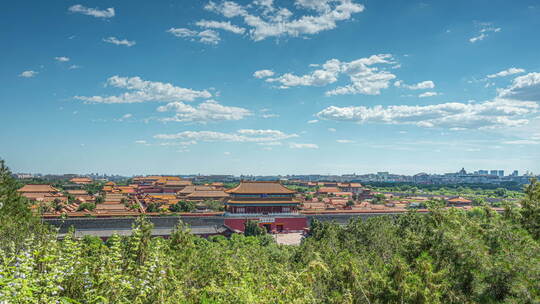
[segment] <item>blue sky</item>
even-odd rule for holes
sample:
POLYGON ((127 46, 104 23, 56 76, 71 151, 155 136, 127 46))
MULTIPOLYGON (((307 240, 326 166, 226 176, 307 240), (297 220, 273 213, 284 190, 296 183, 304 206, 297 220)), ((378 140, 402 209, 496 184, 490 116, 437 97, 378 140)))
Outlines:
POLYGON ((463 167, 470 170, 493 169, 540 171, 540 33, 540 4, 536 1, 356 1, 351 0, 241 1, 184 1, 17 1, 4 6, 0 14, 0 65, 2 124, 0 131, 0 157, 6 159, 13 171, 53 173, 182 174, 337 174, 388 171, 404 174, 454 172, 463 167))

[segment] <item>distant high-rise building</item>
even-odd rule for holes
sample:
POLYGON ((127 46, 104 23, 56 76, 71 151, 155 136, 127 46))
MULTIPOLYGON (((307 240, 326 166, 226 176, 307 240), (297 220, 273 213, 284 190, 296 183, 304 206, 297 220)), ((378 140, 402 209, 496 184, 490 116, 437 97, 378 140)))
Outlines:
POLYGON ((478 173, 480 175, 488 175, 489 171, 488 173, 488 170, 479 170, 478 173))
POLYGON ((504 170, 498 170, 498 176, 500 177, 504 177, 504 170))
POLYGON ((519 176, 518 170, 514 170, 512 174, 512 176, 519 176))
POLYGON ((498 170, 490 170, 490 174, 489 175, 497 176, 498 174, 498 170))

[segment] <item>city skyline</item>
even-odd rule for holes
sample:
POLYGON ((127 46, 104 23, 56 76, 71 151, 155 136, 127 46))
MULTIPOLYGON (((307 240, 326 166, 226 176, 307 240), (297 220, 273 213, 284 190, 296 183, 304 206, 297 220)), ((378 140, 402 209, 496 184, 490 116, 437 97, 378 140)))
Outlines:
POLYGON ((540 6, 534 1, 511 3, 504 1, 411 2, 369 1, 202 1, 124 2, 99 0, 43 2, 11 3, 0 13, 2 26, 11 30, 0 32, 1 39, 7 43, 0 51, 2 89, 0 95, 4 123, 0 133, 0 156, 14 172, 73 173, 106 172, 128 176, 139 174, 239 174, 266 175, 291 174, 345 174, 387 171, 398 174, 457 172, 461 167, 477 170, 540 171, 540 64, 537 52, 540 40, 534 38, 540 25, 540 6))
POLYGON ((297 173, 287 173, 266 175, 262 174, 241 174, 213 173, 161 173, 157 172, 146 174, 140 174, 124 175, 115 173, 99 172, 88 172, 84 173, 64 172, 51 173, 43 172, 14 172, 13 174, 22 179, 32 177, 55 176, 82 176, 97 177, 101 176, 116 177, 129 177, 152 176, 180 176, 185 177, 210 176, 248 177, 248 176, 259 177, 267 177, 271 176, 282 177, 309 176, 339 176, 343 177, 356 176, 385 175, 406 176, 410 177, 421 174, 426 174, 435 176, 439 176, 451 174, 476 175, 481 175, 502 177, 529 176, 537 176, 537 173, 527 170, 523 171, 515 170, 508 171, 503 169, 481 169, 468 171, 464 168, 454 172, 432 172, 422 171, 412 174, 404 174, 391 171, 361 172, 353 172, 342 174, 336 174, 314 173, 307 174, 297 173))

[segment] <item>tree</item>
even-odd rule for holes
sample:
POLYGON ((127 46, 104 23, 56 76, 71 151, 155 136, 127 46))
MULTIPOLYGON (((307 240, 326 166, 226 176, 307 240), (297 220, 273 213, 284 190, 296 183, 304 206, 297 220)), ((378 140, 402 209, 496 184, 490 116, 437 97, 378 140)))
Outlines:
POLYGON ((77 211, 82 211, 86 210, 91 211, 95 209, 96 205, 94 203, 86 202, 85 203, 81 203, 78 208, 77 211))
POLYGON ((147 206, 146 211, 149 212, 159 212, 160 206, 158 203, 149 203, 147 206))
POLYGON ((211 200, 213 201, 205 201, 204 203, 208 209, 212 210, 213 211, 223 211, 224 209, 224 205, 222 202, 218 201, 217 201, 211 200))
POLYGON ((19 185, 13 178, 10 170, 5 164, 4 160, 0 160, 0 246, 0 250, 17 251, 25 245, 21 242, 30 235, 42 233, 45 227, 41 225, 40 219, 33 215, 29 207, 30 203, 26 198, 21 196, 18 191, 19 185), (15 244, 15 247, 7 247, 11 244, 15 244))
POLYGON ((53 201, 53 207, 55 211, 61 211, 64 206, 64 205, 60 199, 56 198, 53 201))
POLYGON ((104 197, 100 195, 98 195, 95 200, 96 204, 100 204, 104 202, 104 197))
POLYGON ((507 195, 507 190, 504 188, 497 188, 494 192, 494 194, 500 197, 506 197, 507 195))
POLYGON ((385 195, 381 193, 377 194, 375 194, 372 201, 375 204, 379 204, 383 203, 386 199, 385 195))
POLYGON ((540 240, 540 183, 536 178, 532 178, 528 186, 526 186, 525 191, 526 196, 521 202, 522 207, 521 210, 521 223, 526 230, 532 235, 535 240, 540 240))
POLYGON ((260 226, 259 226, 257 221, 249 220, 247 220, 244 225, 245 225, 244 230, 244 235, 247 236, 258 236, 265 235, 266 233, 266 229, 260 226))
POLYGON ((486 203, 485 199, 481 198, 473 198, 472 201, 472 205, 475 206, 483 206, 487 205, 487 201, 486 203))
POLYGON ((184 201, 182 200, 174 204, 169 207, 169 210, 173 212, 191 212, 195 210, 196 208, 195 203, 194 203, 190 201, 184 201))

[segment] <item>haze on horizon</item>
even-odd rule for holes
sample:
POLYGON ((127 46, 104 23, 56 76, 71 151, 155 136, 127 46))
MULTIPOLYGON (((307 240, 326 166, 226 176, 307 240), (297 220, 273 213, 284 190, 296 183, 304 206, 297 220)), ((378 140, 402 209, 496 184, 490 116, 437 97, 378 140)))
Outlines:
POLYGON ((539 53, 540 6, 537 1, 456 1, 446 4, 434 1, 279 0, 234 1, 95 1, 28 1, 7 3, 0 14, 1 37, 0 62, 2 125, 0 132, 0 155, 14 172, 50 173, 167 174, 247 174, 260 175, 313 174, 361 174, 385 171, 401 174, 456 172, 463 167, 468 170, 540 171, 540 66, 539 53))

